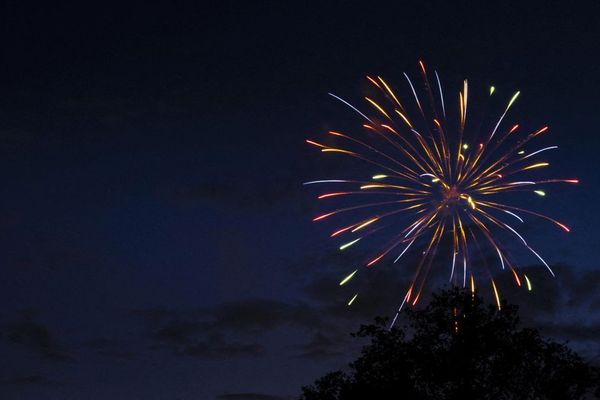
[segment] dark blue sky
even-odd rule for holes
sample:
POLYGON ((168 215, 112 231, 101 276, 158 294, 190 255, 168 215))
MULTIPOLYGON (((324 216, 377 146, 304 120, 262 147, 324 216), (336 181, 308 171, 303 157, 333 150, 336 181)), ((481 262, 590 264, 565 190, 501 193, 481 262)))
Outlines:
POLYGON ((377 315, 390 315, 399 303, 402 278, 373 277, 366 285, 367 296, 351 312, 343 306, 348 293, 337 290, 338 279, 361 254, 341 255, 327 238, 330 228, 309 222, 319 210, 313 191, 301 187, 303 181, 326 176, 331 165, 302 142, 307 137, 319 138, 328 128, 360 122, 326 94, 331 91, 358 102, 365 90, 364 74, 373 73, 400 84, 405 70, 416 77, 419 58, 439 71, 452 89, 466 77, 483 86, 492 83, 505 92, 522 91, 513 117, 534 127, 549 123, 552 135, 544 143, 560 145, 560 153, 551 157, 553 173, 581 179, 580 185, 551 192, 535 205, 567 222, 574 231, 569 236, 542 223, 528 231, 531 241, 557 270, 557 280, 544 275, 533 259, 523 260, 538 277, 536 290, 529 296, 511 292, 508 280, 503 283, 508 299, 522 306, 524 322, 571 344, 592 359, 600 354, 600 306, 598 252, 599 112, 598 6, 578 7, 561 3, 485 5, 484 9, 447 2, 416 2, 412 5, 331 3, 327 6, 262 4, 244 5, 227 2, 150 6, 142 2, 116 6, 71 4, 52 7, 5 1, 1 13, 0 180, 3 186, 0 207, 0 397, 4 399, 285 399, 297 395, 301 386, 354 358, 357 346, 347 334, 377 315))

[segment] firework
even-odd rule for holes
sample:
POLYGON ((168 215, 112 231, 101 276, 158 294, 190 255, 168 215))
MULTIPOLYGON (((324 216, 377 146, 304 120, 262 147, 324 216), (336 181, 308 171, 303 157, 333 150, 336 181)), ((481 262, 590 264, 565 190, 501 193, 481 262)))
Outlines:
MULTIPOLYGON (((398 96, 381 77, 366 76, 376 95, 365 97, 365 106, 372 112, 364 112, 337 95, 329 94, 359 114, 363 123, 359 133, 328 131, 329 139, 322 143, 311 139, 305 141, 323 152, 359 160, 365 168, 358 179, 329 179, 306 182, 305 185, 327 185, 336 189, 318 195, 319 200, 329 202, 347 200, 353 201, 315 217, 313 221, 346 219, 346 223, 336 228, 330 235, 336 239, 345 238, 338 247, 342 251, 379 235, 379 250, 361 266, 342 278, 340 285, 344 285, 366 268, 373 268, 387 259, 396 263, 409 251, 419 250, 419 259, 398 311, 407 304, 416 305, 440 245, 445 240, 451 247, 448 266, 450 281, 475 291, 475 274, 481 271, 472 264, 473 255, 485 246, 497 255, 499 268, 510 271, 517 285, 532 289, 530 278, 519 270, 500 237, 500 232, 518 241, 554 275, 549 265, 528 243, 515 227, 531 218, 545 220, 569 233, 566 225, 548 216, 512 203, 517 199, 514 192, 528 192, 538 196, 546 196, 545 185, 556 183, 578 183, 578 179, 538 179, 537 171, 550 165, 539 156, 558 147, 551 146, 529 149, 530 141, 548 131, 547 125, 524 135, 518 124, 504 124, 505 117, 519 96, 519 91, 506 98, 506 107, 484 127, 475 128, 467 122, 469 103, 469 84, 465 79, 458 95, 458 106, 456 112, 447 108, 440 78, 436 70, 430 77, 423 63, 418 62, 424 88, 416 88, 405 72, 408 96, 398 96), (434 85, 430 85, 430 78, 435 77, 434 85)), ((497 286, 488 269, 487 273, 499 309, 501 304, 497 286)), ((485 97, 498 96, 498 90, 492 85, 485 97)), ((358 294, 353 294, 347 305, 354 303, 358 294)))

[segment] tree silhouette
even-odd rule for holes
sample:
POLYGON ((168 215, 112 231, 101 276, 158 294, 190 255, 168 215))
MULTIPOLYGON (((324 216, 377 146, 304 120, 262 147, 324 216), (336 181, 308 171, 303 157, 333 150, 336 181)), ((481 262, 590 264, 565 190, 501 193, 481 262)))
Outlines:
POLYGON ((600 374, 598 369, 588 364, 577 354, 566 346, 543 338, 536 329, 519 328, 518 307, 504 303, 500 312, 492 305, 486 305, 479 296, 455 288, 435 294, 429 305, 421 310, 406 310, 407 327, 388 329, 386 319, 377 318, 375 324, 363 326, 353 336, 371 339, 370 344, 364 347, 359 358, 350 364, 348 372, 338 371, 323 376, 310 386, 302 388, 301 400, 410 399, 524 399, 600 399, 600 374))

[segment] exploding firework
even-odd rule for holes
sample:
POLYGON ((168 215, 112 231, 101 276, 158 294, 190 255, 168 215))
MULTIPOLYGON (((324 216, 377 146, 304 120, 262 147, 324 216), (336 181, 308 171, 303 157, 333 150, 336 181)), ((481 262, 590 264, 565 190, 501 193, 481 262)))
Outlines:
MULTIPOLYGON (((469 87, 466 79, 458 95, 458 108, 456 116, 447 109, 439 75, 434 71, 435 82, 432 87, 424 63, 418 62, 424 89, 417 89, 406 73, 408 101, 397 95, 381 77, 366 76, 376 95, 365 97, 366 105, 373 113, 365 113, 337 95, 329 94, 349 107, 361 117, 363 123, 359 133, 350 134, 331 130, 327 142, 305 141, 325 153, 349 157, 360 161, 365 175, 356 179, 329 179, 306 182, 305 185, 327 185, 336 189, 318 195, 319 199, 329 202, 352 199, 353 204, 341 206, 316 217, 312 221, 320 221, 345 217, 347 222, 330 234, 333 239, 346 238, 338 249, 343 250, 379 235, 379 250, 360 267, 344 277, 339 284, 344 285, 362 271, 388 259, 396 263, 417 243, 419 258, 398 311, 407 304, 416 305, 435 257, 443 242, 451 248, 448 261, 450 281, 475 291, 475 275, 478 270, 472 261, 475 253, 482 254, 484 246, 497 254, 499 268, 510 271, 517 285, 532 289, 530 278, 518 269, 503 242, 508 235, 519 242, 554 275, 549 265, 529 244, 513 223, 523 224, 528 217, 543 219, 569 233, 567 226, 553 218, 512 203, 519 198, 514 192, 528 192, 538 196, 545 196, 544 185, 555 183, 578 183, 578 179, 544 179, 525 177, 550 164, 539 159, 542 153, 555 150, 557 146, 528 149, 529 142, 548 131, 547 125, 528 134, 522 134, 519 124, 503 125, 504 119, 521 92, 507 96, 507 105, 486 127, 467 125, 467 112, 469 104, 469 87)), ((487 273, 499 309, 500 299, 496 283, 488 269, 487 273)), ((490 98, 496 93, 493 85, 485 95, 490 98)), ((356 300, 358 294, 353 294, 348 306, 356 300)))

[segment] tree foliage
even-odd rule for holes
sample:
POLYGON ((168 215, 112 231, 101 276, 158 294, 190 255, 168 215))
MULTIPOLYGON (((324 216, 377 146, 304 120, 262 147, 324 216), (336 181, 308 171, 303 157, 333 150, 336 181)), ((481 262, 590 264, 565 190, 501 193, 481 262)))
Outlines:
POLYGON ((310 386, 302 388, 301 400, 409 399, 492 399, 496 400, 523 399, 589 399, 600 398, 600 376, 598 369, 588 364, 577 354, 566 346, 543 338, 536 329, 519 328, 518 310, 516 306, 504 304, 501 311, 490 305, 486 305, 479 296, 455 288, 435 294, 429 305, 422 310, 406 310, 407 323, 405 328, 388 329, 386 320, 378 318, 373 325, 362 326, 354 336, 370 339, 370 343, 363 348, 360 357, 349 365, 348 371, 338 371, 325 375, 310 386))

